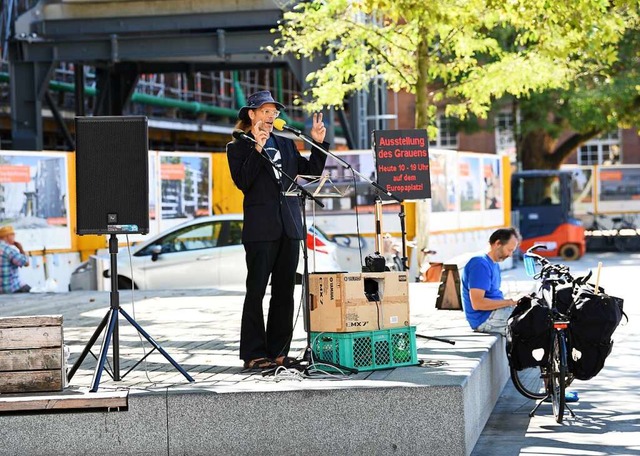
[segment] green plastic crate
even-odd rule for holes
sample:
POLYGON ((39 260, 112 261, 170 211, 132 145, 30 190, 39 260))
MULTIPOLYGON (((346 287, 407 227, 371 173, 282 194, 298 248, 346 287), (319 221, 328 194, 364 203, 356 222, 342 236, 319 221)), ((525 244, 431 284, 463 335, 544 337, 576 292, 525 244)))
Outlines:
POLYGON ((364 332, 351 332, 347 333, 311 332, 312 349, 317 362, 327 361, 361 371, 368 371, 414 365, 418 365, 416 343, 416 326, 364 332))

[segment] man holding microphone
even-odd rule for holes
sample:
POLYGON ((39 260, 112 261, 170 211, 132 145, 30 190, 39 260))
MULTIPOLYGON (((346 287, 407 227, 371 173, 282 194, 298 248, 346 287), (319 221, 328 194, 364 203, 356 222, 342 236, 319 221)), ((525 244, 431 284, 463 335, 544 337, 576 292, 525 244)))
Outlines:
MULTIPOLYGON (((240 109, 236 128, 244 133, 235 136, 235 140, 227 145, 227 156, 233 181, 244 194, 243 210, 244 218, 242 239, 246 254, 247 273, 246 290, 242 316, 240 342, 240 356, 246 369, 266 369, 279 365, 288 366, 292 361, 288 356, 293 330, 293 320, 295 275, 299 257, 300 243, 305 237, 298 197, 285 196, 284 191, 291 185, 286 176, 294 178, 298 175, 321 175, 327 156, 313 147, 309 159, 302 157, 293 141, 285 137, 273 135, 273 123, 285 106, 274 100, 269 91, 261 91, 251 95, 247 100, 247 105, 240 109), (264 323, 262 301, 271 277, 271 297, 266 327, 264 323), (272 167, 265 158, 276 164, 276 168, 272 167)), ((326 133, 321 114, 315 113, 310 134, 314 142, 326 150, 329 146, 324 140, 326 133)))

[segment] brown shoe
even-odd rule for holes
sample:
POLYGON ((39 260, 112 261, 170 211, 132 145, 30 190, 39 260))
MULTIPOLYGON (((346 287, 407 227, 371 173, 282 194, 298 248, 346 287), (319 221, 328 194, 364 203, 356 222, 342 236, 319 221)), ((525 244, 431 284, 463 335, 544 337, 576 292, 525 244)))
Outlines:
POLYGON ((276 367, 276 364, 271 360, 267 358, 259 358, 254 360, 244 361, 244 369, 253 370, 262 370, 271 368, 276 367))
POLYGON ((276 358, 275 359, 275 364, 278 366, 286 367, 287 368, 292 366, 293 365, 298 364, 298 362, 295 358, 291 358, 286 356, 280 356, 276 358))

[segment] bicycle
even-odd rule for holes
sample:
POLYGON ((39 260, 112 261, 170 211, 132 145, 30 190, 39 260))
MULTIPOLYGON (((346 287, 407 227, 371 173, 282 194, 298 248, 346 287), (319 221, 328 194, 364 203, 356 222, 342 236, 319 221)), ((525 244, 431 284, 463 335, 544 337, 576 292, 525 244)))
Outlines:
POLYGON ((620 252, 626 252, 636 250, 638 246, 636 227, 632 219, 623 214, 618 217, 613 217, 605 215, 588 212, 593 218, 591 225, 585 229, 585 234, 587 245, 587 250, 596 248, 603 242, 608 247, 612 246, 620 252), (608 223, 602 223, 602 221, 607 219, 608 223))
POLYGON ((568 331, 570 323, 568 317, 565 313, 568 309, 560 308, 559 289, 570 291, 574 282, 567 266, 560 264, 552 264, 545 258, 533 252, 546 247, 538 245, 530 248, 524 255, 525 270, 528 274, 541 282, 538 296, 531 297, 548 308, 546 321, 549 337, 546 347, 545 354, 538 361, 537 366, 517 370, 510 361, 511 380, 517 391, 527 398, 539 401, 528 416, 533 417, 542 403, 551 401, 554 415, 556 421, 561 424, 566 408, 574 418, 574 413, 566 403, 566 388, 573 381, 573 377, 569 370, 567 357, 568 349, 568 331), (537 272, 538 264, 542 268, 537 272))

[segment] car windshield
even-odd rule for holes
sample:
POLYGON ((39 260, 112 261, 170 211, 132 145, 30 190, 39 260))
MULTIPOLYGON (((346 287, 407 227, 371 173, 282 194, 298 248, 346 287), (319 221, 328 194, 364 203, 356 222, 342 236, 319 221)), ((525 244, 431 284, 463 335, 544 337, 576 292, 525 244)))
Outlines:
POLYGON ((238 222, 213 221, 185 227, 172 232, 152 243, 147 246, 138 253, 138 256, 152 255, 153 251, 153 247, 157 245, 162 247, 161 253, 166 253, 181 252, 193 250, 207 249, 227 245, 237 237, 236 231, 242 230, 242 225, 238 228, 238 222))

